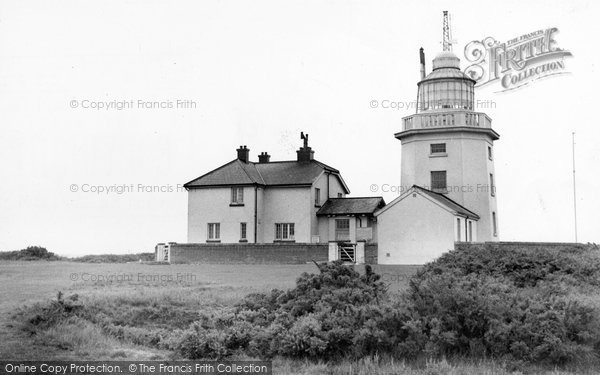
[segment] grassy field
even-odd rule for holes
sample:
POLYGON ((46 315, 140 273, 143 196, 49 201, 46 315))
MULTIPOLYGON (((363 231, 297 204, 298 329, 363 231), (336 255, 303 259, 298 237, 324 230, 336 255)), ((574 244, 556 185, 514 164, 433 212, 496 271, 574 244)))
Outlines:
MULTIPOLYGON (((147 345, 153 334, 186 327, 196 319, 200 310, 232 305, 249 293, 266 291, 274 288, 285 289, 293 286, 297 277, 304 272, 316 273, 317 269, 314 264, 292 265, 156 265, 136 263, 126 264, 97 264, 37 261, 33 262, 0 262, 0 287, 3 291, 0 306, 0 358, 13 360, 54 359, 101 360, 110 359, 177 359, 174 353, 147 345), (126 329, 115 331, 87 320, 69 319, 42 331, 29 330, 23 323, 28 314, 36 310, 36 302, 43 306, 56 297, 59 290, 66 296, 77 294, 85 306, 91 306, 104 320, 126 329)), ((359 362, 335 364, 316 363, 279 359, 274 360, 275 373, 338 374, 371 374, 376 373, 419 374, 511 374, 510 366, 489 361, 471 362, 458 359, 404 363, 382 358, 368 358, 359 362)), ((418 270, 416 266, 380 267, 376 268, 394 294, 404 290, 409 278, 418 270)), ((532 369, 533 373, 566 374, 570 372, 532 369)))

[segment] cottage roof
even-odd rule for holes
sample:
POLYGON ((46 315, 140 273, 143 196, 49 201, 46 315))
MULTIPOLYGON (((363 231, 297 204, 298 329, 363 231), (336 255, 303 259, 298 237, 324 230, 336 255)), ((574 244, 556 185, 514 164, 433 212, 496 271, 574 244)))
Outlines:
POLYGON ((355 198, 329 198, 321 208, 317 211, 317 216, 328 215, 340 215, 363 214, 373 214, 378 209, 383 207, 385 203, 382 197, 357 197, 355 198))
POLYGON ((327 172, 337 177, 348 194, 349 190, 342 178, 338 170, 316 160, 311 160, 306 162, 292 161, 277 161, 261 163, 253 162, 244 162, 238 159, 232 161, 185 184, 184 187, 188 189, 192 188, 213 187, 237 185, 285 186, 310 186, 322 173, 327 172))
POLYGON ((416 192, 420 193, 436 202, 450 211, 457 215, 468 217, 475 220, 479 220, 480 216, 470 210, 444 195, 424 188, 414 184, 406 193, 395 199, 387 205, 375 213, 376 217, 409 195, 416 192))

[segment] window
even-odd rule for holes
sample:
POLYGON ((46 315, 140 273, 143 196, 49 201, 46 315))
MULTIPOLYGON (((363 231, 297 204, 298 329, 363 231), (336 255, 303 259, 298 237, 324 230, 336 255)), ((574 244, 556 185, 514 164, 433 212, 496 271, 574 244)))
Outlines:
POLYGON ((357 227, 360 228, 367 228, 371 226, 371 222, 370 221, 367 217, 363 216, 364 217, 356 217, 357 223, 357 227))
POLYGON ((240 241, 246 241, 247 239, 247 223, 243 222, 241 223, 240 224, 240 241))
POLYGON ((438 143, 434 144, 430 144, 430 153, 433 154, 445 154, 446 152, 446 144, 444 143, 438 143))
POLYGON ((493 160, 492 149, 492 147, 490 146, 488 146, 488 156, 489 160, 493 160))
POLYGON ((315 188, 315 206, 320 206, 320 190, 319 188, 315 188))
POLYGON ((457 218, 457 228, 456 239, 459 243, 461 240, 461 222, 460 218, 457 218))
POLYGON ((243 200, 243 187, 232 187, 231 190, 231 204, 234 205, 241 205, 244 203, 243 200))
POLYGON ((497 235, 497 228, 496 213, 494 212, 492 212, 492 218, 493 232, 493 236, 496 237, 497 235))
POLYGON ((208 226, 208 240, 211 241, 216 241, 220 240, 220 223, 209 223, 208 226))
POLYGON ((431 174, 431 188, 433 191, 440 192, 446 192, 447 186, 446 175, 446 171, 432 171, 431 174))
POLYGON ((491 196, 495 196, 495 190, 493 174, 490 174, 490 192, 491 196))
POLYGON ((294 223, 276 223, 275 226, 275 240, 282 241, 293 241, 294 239, 294 223))
POLYGON ((350 239, 350 228, 349 219, 336 219, 335 222, 335 237, 336 241, 349 241, 350 239))
POLYGON ((343 198, 343 194, 341 193, 337 193, 337 197, 339 198, 343 198))

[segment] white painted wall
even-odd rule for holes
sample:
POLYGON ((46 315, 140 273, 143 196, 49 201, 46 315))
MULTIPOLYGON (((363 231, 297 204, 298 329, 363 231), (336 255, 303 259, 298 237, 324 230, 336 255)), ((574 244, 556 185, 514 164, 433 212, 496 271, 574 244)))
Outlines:
POLYGON ((433 260, 454 247, 455 233, 455 215, 437 204, 419 194, 408 194, 401 200, 392 205, 386 210, 377 215, 378 255, 378 264, 423 264, 433 260))
POLYGON ((487 135, 467 132, 459 132, 443 134, 417 134, 402 140, 401 183, 403 187, 408 188, 415 184, 429 189, 431 182, 431 171, 447 170, 448 197, 481 216, 477 226, 477 236, 480 241, 495 241, 499 238, 493 235, 492 222, 492 212, 495 212, 498 219, 496 198, 497 192, 493 197, 489 190, 489 173, 495 174, 493 160, 489 160, 487 147, 493 145, 491 139, 487 135), (430 152, 431 143, 446 143, 447 157, 431 157, 430 152))
POLYGON ((212 188, 192 189, 188 191, 188 243, 199 243, 206 242, 207 238, 208 223, 220 223, 220 235, 222 243, 237 243, 240 239, 240 222, 247 222, 247 236, 248 242, 254 242, 254 187, 244 187, 244 206, 239 206, 231 207, 231 187, 225 187, 223 188, 212 188))
MULTIPOLYGON (((313 236, 319 236, 319 242, 326 243, 328 239, 329 227, 328 220, 317 220, 316 213, 320 207, 315 204, 315 187, 321 189, 321 205, 327 200, 328 184, 330 197, 337 197, 338 192, 345 195, 344 189, 336 176, 330 175, 328 180, 327 174, 323 173, 315 182, 312 187, 282 187, 256 188, 257 226, 257 243, 272 243, 275 239, 275 223, 295 223, 295 242, 303 242, 310 243, 313 236)), ((238 243, 240 239, 240 222, 247 222, 247 239, 249 243, 254 242, 254 226, 255 186, 244 187, 244 206, 230 206, 231 196, 231 187, 192 189, 188 191, 188 243, 201 243, 207 241, 208 223, 220 223, 220 235, 222 243, 238 243)))
POLYGON ((315 198, 315 188, 319 188, 321 199, 320 205, 322 206, 328 198, 337 198, 340 192, 344 198, 346 195, 344 189, 338 178, 334 175, 329 175, 326 173, 322 173, 316 180, 311 191, 311 203, 313 203, 311 219, 311 227, 312 235, 319 236, 319 243, 327 243, 330 239, 333 240, 329 235, 330 230, 329 225, 329 221, 324 218, 317 218, 316 213, 321 206, 314 206, 315 198))
POLYGON ((262 234, 263 241, 266 243, 272 243, 275 239, 275 223, 295 223, 295 242, 302 242, 311 243, 311 237, 312 210, 315 201, 311 200, 312 195, 311 188, 306 187, 298 188, 293 186, 288 188, 265 188, 263 195, 263 214, 261 218, 262 234))

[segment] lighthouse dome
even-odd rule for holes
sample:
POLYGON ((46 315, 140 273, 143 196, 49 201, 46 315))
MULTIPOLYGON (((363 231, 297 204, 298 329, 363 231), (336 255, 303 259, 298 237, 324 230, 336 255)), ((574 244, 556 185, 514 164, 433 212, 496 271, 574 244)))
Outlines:
POLYGON ((436 56, 433 60, 433 68, 432 72, 422 79, 418 84, 418 105, 417 112, 436 110, 448 110, 452 109, 467 110, 473 110, 474 94, 474 86, 476 82, 470 77, 460 70, 460 59, 453 53, 449 51, 443 51, 436 56))
POLYGON ((453 52, 449 51, 443 51, 436 56, 433 60, 432 66, 434 70, 442 68, 451 68, 460 69, 460 60, 453 52))

